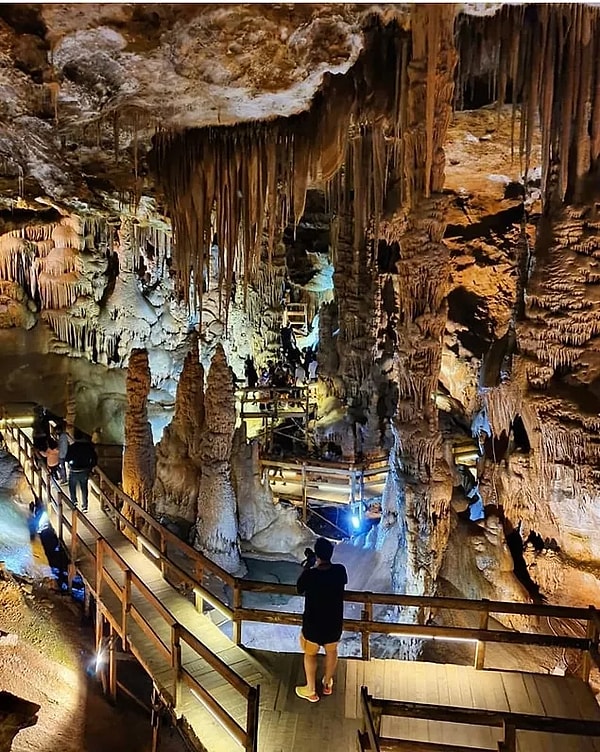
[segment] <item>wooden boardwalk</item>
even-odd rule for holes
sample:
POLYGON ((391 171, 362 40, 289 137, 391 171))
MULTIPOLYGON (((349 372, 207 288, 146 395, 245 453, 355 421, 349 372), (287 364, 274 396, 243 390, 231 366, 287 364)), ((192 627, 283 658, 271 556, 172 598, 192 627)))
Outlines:
MULTIPOLYGON (((334 694, 313 705, 296 697, 294 687, 304 682, 301 654, 246 650, 235 645, 207 615, 198 612, 188 595, 164 580, 159 560, 149 548, 143 553, 114 524, 100 507, 98 487, 93 483, 89 509, 84 518, 63 498, 57 527, 68 549, 75 551, 74 564, 85 580, 88 591, 98 595, 100 622, 108 621, 112 637, 119 636, 152 678, 165 702, 206 752, 234 752, 243 748, 211 711, 211 701, 224 710, 242 732, 248 725, 248 700, 236 688, 235 676, 246 686, 260 685, 258 744, 259 752, 304 752, 307 748, 323 752, 345 752, 356 749, 357 731, 362 724, 359 694, 363 684, 374 697, 418 703, 600 722, 600 709, 588 684, 574 677, 476 669, 472 667, 391 660, 341 659, 334 694)), ((381 736, 480 749, 498 750, 499 729, 424 719, 383 716, 381 736)), ((517 731, 518 752, 600 752, 600 739, 517 731)), ((62 492, 54 482, 48 487, 54 500, 62 492)), ((106 632, 100 632, 99 645, 106 647, 106 632)))

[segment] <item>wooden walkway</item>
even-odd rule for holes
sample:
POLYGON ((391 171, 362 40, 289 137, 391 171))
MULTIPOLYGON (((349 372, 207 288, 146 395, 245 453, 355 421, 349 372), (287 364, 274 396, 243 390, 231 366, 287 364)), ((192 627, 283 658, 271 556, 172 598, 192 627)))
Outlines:
MULTIPOLYGON (((302 656, 261 651, 254 654, 272 673, 277 690, 261 707, 259 730, 259 749, 263 752, 302 752, 307 749, 316 749, 322 752, 347 752, 356 748, 357 729, 361 726, 360 687, 365 684, 373 696, 423 703, 600 721, 600 708, 588 686, 578 678, 493 670, 479 671, 467 666, 375 659, 368 661, 340 659, 334 694, 313 705, 296 698, 294 686, 303 683, 302 656)), ((497 751, 502 732, 496 728, 418 719, 384 717, 381 723, 383 736, 420 742, 430 742, 497 751)), ((528 732, 517 732, 518 752, 600 752, 600 739, 528 732)))
MULTIPOLYGON (((294 687, 305 682, 301 654, 244 650, 225 636, 208 615, 201 614, 186 595, 163 578, 159 557, 147 542, 143 553, 118 529, 101 508, 99 488, 91 482, 90 510, 83 516, 74 510, 63 494, 59 507, 60 517, 55 524, 90 592, 98 596, 99 618, 97 644, 113 654, 112 671, 117 675, 114 641, 117 635, 141 663, 178 719, 202 749, 212 752, 234 752, 244 747, 240 739, 249 723, 249 699, 235 686, 260 686, 258 745, 259 752, 303 752, 307 749, 331 752, 345 752, 356 749, 357 732, 361 724, 360 689, 364 684, 373 697, 418 703, 600 722, 600 709, 588 684, 578 678, 526 673, 476 669, 472 667, 387 660, 341 659, 334 694, 313 705, 296 697, 294 687), (222 707, 233 721, 234 736, 216 717, 215 709, 222 707), (109 645, 102 624, 105 619, 110 625, 109 645)), ((499 729, 419 718, 383 717, 381 736, 457 746, 461 749, 498 750, 499 729)), ((581 737, 517 731, 518 752, 600 752, 600 737, 581 737)), ((48 487, 54 500, 64 492, 53 482, 48 487)), ((267 643, 270 628, 264 625, 267 643)))

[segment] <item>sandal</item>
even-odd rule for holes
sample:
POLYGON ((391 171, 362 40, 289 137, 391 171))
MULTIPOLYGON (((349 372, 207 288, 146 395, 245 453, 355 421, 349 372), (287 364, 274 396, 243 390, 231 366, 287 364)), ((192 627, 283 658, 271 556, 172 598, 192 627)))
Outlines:
POLYGON ((319 701, 319 695, 315 692, 310 692, 307 686, 296 686, 295 691, 297 696, 308 701, 308 702, 315 703, 319 701))

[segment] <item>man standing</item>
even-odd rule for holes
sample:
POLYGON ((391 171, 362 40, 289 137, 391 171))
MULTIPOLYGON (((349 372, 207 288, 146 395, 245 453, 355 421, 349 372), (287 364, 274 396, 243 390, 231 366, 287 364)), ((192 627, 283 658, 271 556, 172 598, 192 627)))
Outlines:
POLYGON ((77 507, 77 487, 81 488, 82 506, 84 513, 88 508, 88 482, 91 471, 97 464, 97 457, 95 449, 91 443, 87 438, 79 429, 75 429, 74 435, 75 441, 69 446, 66 457, 66 461, 70 464, 69 483, 69 489, 71 501, 77 507))
POLYGON ((306 678, 306 685, 296 687, 296 695, 312 703, 319 701, 319 695, 316 690, 317 655, 321 646, 325 648, 325 669, 322 681, 322 695, 331 695, 333 691, 334 676, 337 663, 337 645, 343 630, 344 588, 348 581, 345 567, 340 564, 332 564, 333 544, 325 538, 318 538, 315 544, 314 551, 316 560, 308 557, 305 567, 297 582, 298 593, 305 596, 305 605, 302 630, 300 640, 304 655, 304 666, 306 678))

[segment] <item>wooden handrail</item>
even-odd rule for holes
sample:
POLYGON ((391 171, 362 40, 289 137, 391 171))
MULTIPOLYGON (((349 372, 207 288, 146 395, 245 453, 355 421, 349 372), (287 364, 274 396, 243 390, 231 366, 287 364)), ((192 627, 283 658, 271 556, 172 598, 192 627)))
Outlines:
POLYGON ((251 686, 223 661, 215 654, 191 632, 181 624, 180 627, 180 638, 188 645, 225 679, 247 700, 250 695, 251 686))
MULTIPOLYGON (((250 685, 179 622, 129 566, 122 556, 107 543, 88 519, 74 508, 69 498, 59 489, 59 499, 64 498, 72 513, 71 520, 63 520, 64 528, 71 531, 72 545, 84 545, 95 560, 96 579, 94 584, 97 592, 104 582, 122 603, 118 616, 106 613, 112 626, 129 642, 126 632, 128 616, 132 618, 146 636, 173 666, 175 683, 173 699, 177 703, 177 683, 184 680, 233 737, 247 750, 257 751, 257 724, 256 689, 250 685), (185 643, 214 670, 248 702, 248 718, 253 722, 246 731, 237 722, 187 670, 181 663, 181 640, 185 643), (171 646, 167 646, 131 600, 131 586, 138 590, 146 602, 155 609, 171 628, 171 646), (77 533, 77 522, 82 522, 96 540, 96 551, 92 551, 77 533), (120 586, 106 567, 106 558, 110 558, 123 573, 124 585, 120 586)), ((146 546, 153 546, 118 509, 105 490, 107 485, 115 496, 134 509, 137 515, 156 530, 163 539, 169 539, 179 547, 184 543, 164 528, 142 508, 113 484, 100 470, 98 488, 101 504, 109 507, 117 520, 145 542, 146 546)), ((235 579, 197 551, 184 544, 192 553, 191 558, 199 562, 202 567, 218 576, 227 584, 235 585, 235 579)), ((36 478, 46 492, 48 506, 58 509, 59 504, 54 497, 52 486, 45 482, 41 469, 30 466, 32 478, 36 478)), ((190 575, 161 554, 172 568, 212 600, 218 600, 190 575)), ((23 463, 21 442, 26 448, 31 444, 29 437, 14 426, 10 426, 11 435, 14 441, 16 435, 19 448, 19 461, 23 463)), ((100 602, 100 612, 107 611, 100 602)), ((29 459, 28 451, 24 451, 25 457, 29 459)), ((135 652, 135 645, 129 645, 135 652)))
POLYGON ((374 698, 369 697, 371 708, 375 708, 383 715, 398 717, 424 718, 444 722, 502 727, 507 722, 519 730, 546 733, 600 737, 600 721, 512 712, 460 707, 374 698))
MULTIPOLYGON (((423 596, 388 593, 379 593, 345 590, 344 595, 345 602, 368 603, 375 605, 392 605, 406 607, 419 607, 480 612, 487 611, 491 613, 502 614, 549 616, 563 619, 586 620, 590 618, 590 612, 588 608, 538 604, 464 599, 433 596, 423 596)), ((298 595, 296 586, 291 584, 273 583, 242 579, 238 582, 242 590, 250 592, 264 592, 283 595, 298 595)))

